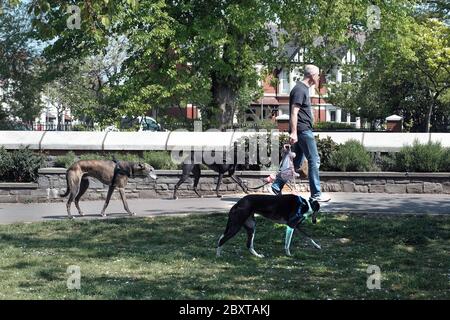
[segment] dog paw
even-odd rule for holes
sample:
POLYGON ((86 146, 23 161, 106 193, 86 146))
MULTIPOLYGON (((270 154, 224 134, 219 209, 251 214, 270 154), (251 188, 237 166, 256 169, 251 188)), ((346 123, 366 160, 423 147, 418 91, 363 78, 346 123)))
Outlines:
POLYGON ((134 212, 129 213, 130 216, 136 216, 136 213, 134 212))
POLYGON ((79 216, 84 216, 84 213, 83 212, 79 212, 79 216))
POLYGON ((73 220, 74 218, 74 216, 70 215, 68 217, 69 220, 73 220))
POLYGON ((292 256, 292 255, 289 250, 285 250, 287 251, 285 252, 287 256, 292 256))

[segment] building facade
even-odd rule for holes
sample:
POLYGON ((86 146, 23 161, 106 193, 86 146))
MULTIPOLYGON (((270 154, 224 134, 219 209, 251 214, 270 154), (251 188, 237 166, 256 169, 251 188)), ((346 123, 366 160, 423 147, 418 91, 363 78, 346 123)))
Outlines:
MULTIPOLYGON (((293 56, 294 67, 290 69, 286 68, 276 71, 261 83, 264 93, 263 98, 252 103, 245 116, 245 121, 251 121, 269 119, 285 115, 289 116, 289 96, 291 89, 295 86, 297 82, 303 79, 303 67, 305 63, 303 57, 304 50, 300 49, 293 56)), ((326 122, 343 123, 354 126, 356 128, 361 128, 361 123, 360 118, 350 114, 340 108, 333 105, 327 101, 328 95, 327 82, 343 82, 343 77, 342 73, 339 68, 335 68, 326 75, 322 75, 320 82, 320 88, 310 87, 310 94, 313 111, 314 122, 326 122)), ((342 64, 354 62, 355 56, 349 51, 346 56, 342 58, 342 64)), ((261 65, 256 69, 262 69, 261 65)))

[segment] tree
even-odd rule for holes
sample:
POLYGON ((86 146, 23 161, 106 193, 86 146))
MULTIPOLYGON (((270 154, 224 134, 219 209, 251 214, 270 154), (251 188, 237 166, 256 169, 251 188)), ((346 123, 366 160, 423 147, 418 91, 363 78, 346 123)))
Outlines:
POLYGON ((0 108, 0 121, 4 123, 8 119, 20 118, 25 121, 31 121, 40 111, 42 107, 40 98, 40 94, 44 81, 42 74, 46 67, 44 62, 40 56, 39 43, 31 41, 32 35, 30 20, 26 11, 28 5, 21 5, 16 7, 12 7, 5 3, 2 7, 0 30, 0 83, 2 108, 0 108))
MULTIPOLYGON (((417 13, 419 7, 409 6, 395 16, 383 16, 383 22, 380 30, 370 37, 358 55, 357 68, 353 71, 359 80, 349 100, 360 105, 358 114, 362 116, 370 116, 370 121, 382 120, 387 116, 393 113, 399 113, 405 118, 410 130, 429 132, 433 124, 433 130, 440 130, 445 129, 449 122, 448 104, 445 98, 439 98, 449 90, 449 41, 450 37, 448 25, 438 20, 425 17, 417 13), (373 98, 376 103, 367 101, 367 97, 373 98)), ((350 97, 346 93, 347 88, 343 85, 333 85, 332 89, 331 100, 336 105, 345 107, 350 103, 343 97, 350 97)), ((426 15, 427 11, 419 11, 426 15)))

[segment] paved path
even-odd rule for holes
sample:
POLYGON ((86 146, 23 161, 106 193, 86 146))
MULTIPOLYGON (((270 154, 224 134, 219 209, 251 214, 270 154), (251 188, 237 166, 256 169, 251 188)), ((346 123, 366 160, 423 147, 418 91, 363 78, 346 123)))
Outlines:
MULTIPOLYGON (((322 212, 356 212, 402 214, 418 213, 423 214, 447 214, 450 218, 450 194, 389 194, 339 193, 329 193, 333 200, 323 205, 322 212)), ((196 198, 181 198, 177 200, 165 199, 144 199, 128 200, 130 208, 139 216, 147 216, 196 213, 202 214, 217 212, 226 212, 243 194, 230 195, 226 196, 220 199, 214 197, 196 198)), ((65 203, 53 203, 11 204, 0 203, 0 224, 6 224, 18 222, 25 222, 44 221, 67 218, 65 203)), ((100 218, 99 213, 103 205, 104 201, 83 201, 79 204, 86 215, 82 218, 76 215, 76 209, 73 204, 72 213, 79 219, 87 219, 100 218)), ((126 217, 120 200, 111 200, 107 212, 109 218, 126 217)))

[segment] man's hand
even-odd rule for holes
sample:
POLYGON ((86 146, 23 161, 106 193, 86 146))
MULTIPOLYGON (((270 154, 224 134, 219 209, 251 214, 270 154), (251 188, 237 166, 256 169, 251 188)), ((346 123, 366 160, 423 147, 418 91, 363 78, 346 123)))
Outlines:
POLYGON ((297 133, 296 132, 292 132, 289 137, 289 142, 291 145, 296 143, 298 139, 297 137, 297 133))

